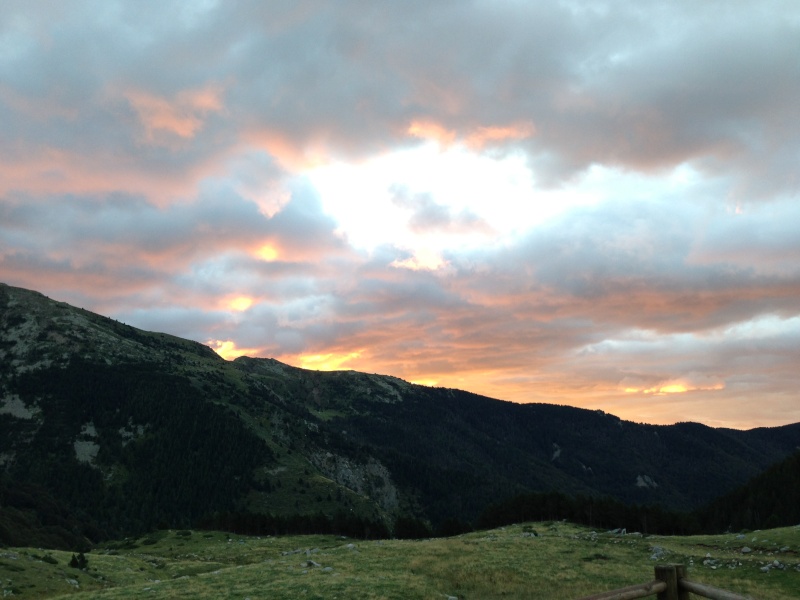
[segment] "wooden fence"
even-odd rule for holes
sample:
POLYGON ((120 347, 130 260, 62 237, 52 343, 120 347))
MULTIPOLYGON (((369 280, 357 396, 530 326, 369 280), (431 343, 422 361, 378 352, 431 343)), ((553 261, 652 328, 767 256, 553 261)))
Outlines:
POLYGON ((610 591, 586 597, 579 600, 633 600, 650 596, 657 596, 657 600, 689 600, 689 593, 713 600, 753 600, 750 598, 707 585, 690 581, 685 578, 686 571, 684 565, 656 565, 655 570, 655 579, 650 582, 610 591))

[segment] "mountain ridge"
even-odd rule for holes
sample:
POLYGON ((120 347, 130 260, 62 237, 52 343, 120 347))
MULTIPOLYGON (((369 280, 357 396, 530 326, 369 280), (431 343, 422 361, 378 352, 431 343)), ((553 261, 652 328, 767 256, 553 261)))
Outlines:
POLYGON ((0 474, 11 484, 43 487, 81 523, 89 523, 85 537, 94 538, 138 532, 160 525, 183 527, 214 515, 234 512, 282 517, 352 515, 375 527, 409 517, 435 524, 454 519, 470 523, 491 503, 523 493, 552 491, 615 499, 630 504, 658 504, 673 510, 691 510, 737 487, 800 447, 800 424, 743 431, 686 423, 664 426, 633 423, 599 411, 547 404, 516 404, 458 390, 420 386, 394 377, 350 371, 323 372, 304 370, 267 358, 241 357, 228 362, 203 344, 156 332, 146 332, 34 292, 0 283, 0 474))

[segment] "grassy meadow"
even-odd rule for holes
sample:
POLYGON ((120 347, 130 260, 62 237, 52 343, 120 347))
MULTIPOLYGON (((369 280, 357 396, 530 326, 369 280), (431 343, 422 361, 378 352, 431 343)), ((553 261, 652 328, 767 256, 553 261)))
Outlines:
POLYGON ((86 598, 119 599, 145 598, 332 599, 413 599, 574 598, 651 580, 655 563, 685 563, 691 579, 761 599, 800 599, 800 526, 739 534, 683 537, 627 535, 599 532, 560 521, 518 525, 442 539, 366 541, 329 536, 248 537, 217 532, 189 531, 160 531, 144 537, 103 544, 85 555, 89 564, 83 571, 69 566, 72 553, 28 548, 0 548, 0 594, 6 598, 86 598))

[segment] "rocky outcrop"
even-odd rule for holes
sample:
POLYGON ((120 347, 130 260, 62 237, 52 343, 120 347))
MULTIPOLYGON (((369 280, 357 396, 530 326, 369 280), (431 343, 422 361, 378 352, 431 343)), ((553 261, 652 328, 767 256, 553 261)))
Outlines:
POLYGON ((389 470, 377 460, 371 458, 365 463, 359 463, 346 457, 323 451, 319 451, 311 455, 311 462, 325 475, 340 485, 360 495, 366 496, 378 504, 380 508, 390 514, 396 514, 399 508, 399 497, 398 490, 392 480, 389 470))

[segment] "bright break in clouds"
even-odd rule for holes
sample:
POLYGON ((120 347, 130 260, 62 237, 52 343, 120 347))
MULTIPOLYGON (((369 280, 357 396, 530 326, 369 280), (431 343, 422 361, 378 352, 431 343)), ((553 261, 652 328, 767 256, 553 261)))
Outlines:
POLYGON ((425 384, 455 387, 518 402, 552 402, 605 410, 628 419, 661 424, 690 419, 713 425, 748 427, 800 421, 800 326, 799 67, 800 9, 795 2, 271 2, 112 2, 4 2, 0 8, 0 279, 140 326, 202 341, 226 356, 270 356, 301 367, 382 372, 425 384))

